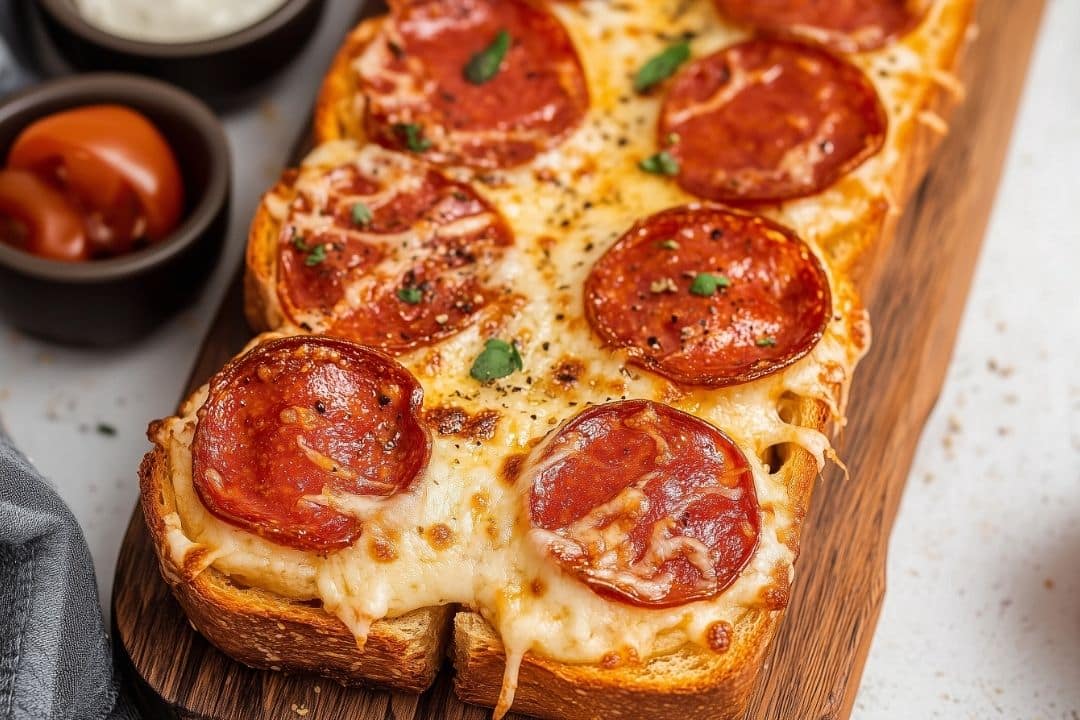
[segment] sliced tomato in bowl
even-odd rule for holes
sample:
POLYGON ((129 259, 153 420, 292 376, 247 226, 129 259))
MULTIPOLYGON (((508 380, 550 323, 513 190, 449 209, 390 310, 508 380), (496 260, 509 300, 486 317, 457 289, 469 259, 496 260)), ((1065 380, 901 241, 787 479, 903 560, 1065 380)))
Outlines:
POLYGON ((61 189, 83 213, 92 250, 99 254, 112 255, 128 251, 141 239, 156 243, 165 238, 179 223, 183 209, 183 183, 176 159, 166 140, 147 118, 135 111, 116 105, 93 105, 60 112, 43 118, 28 126, 17 138, 8 155, 8 168, 36 173, 61 189))
POLYGON ((0 240, 42 257, 65 261, 82 261, 90 258, 90 248, 82 215, 60 191, 34 173, 23 170, 0 169, 0 215, 6 220, 0 227, 0 240))

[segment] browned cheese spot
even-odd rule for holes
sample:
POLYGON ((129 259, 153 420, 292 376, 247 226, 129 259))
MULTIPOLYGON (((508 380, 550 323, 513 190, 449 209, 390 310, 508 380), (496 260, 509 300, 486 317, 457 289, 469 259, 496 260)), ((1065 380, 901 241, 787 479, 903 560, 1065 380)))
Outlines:
POLYGON ((387 563, 395 561, 398 557, 396 546, 396 533, 386 534, 382 532, 377 532, 372 534, 368 547, 371 557, 378 562, 387 563))
POLYGON ((718 621, 711 624, 707 631, 707 643, 712 650, 717 653, 723 653, 727 651, 731 644, 733 632, 732 626, 727 621, 718 621))
POLYGON ((426 532, 426 540, 433 549, 438 550, 444 550, 448 548, 452 545, 454 535, 452 529, 443 523, 436 523, 428 528, 426 532))
POLYGON ((485 410, 473 416, 463 409, 454 406, 432 408, 425 413, 425 419, 440 436, 456 436, 471 440, 489 440, 494 437, 500 415, 499 411, 491 410, 485 410))
POLYGON ((554 369, 553 376, 556 383, 562 387, 568 389, 574 386, 581 378, 584 374, 585 368, 583 362, 578 359, 569 357, 563 357, 554 369))
POLYGON ((500 474, 501 479, 508 485, 513 486, 517 481, 525 458, 525 454, 514 454, 506 457, 503 462, 500 474))
POLYGON ((788 606, 790 595, 790 583, 787 569, 779 566, 773 570, 771 582, 763 588, 761 597, 763 606, 769 610, 783 610, 788 606))

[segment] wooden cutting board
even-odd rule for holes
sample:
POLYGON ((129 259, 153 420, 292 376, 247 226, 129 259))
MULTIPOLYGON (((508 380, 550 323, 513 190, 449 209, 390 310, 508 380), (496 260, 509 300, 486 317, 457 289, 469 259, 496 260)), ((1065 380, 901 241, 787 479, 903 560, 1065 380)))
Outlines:
MULTIPOLYGON (((848 426, 837 448, 851 470, 848 479, 831 467, 815 491, 790 606, 756 690, 747 720, 849 717, 884 595, 887 543, 916 444, 942 384, 982 238, 989 217, 1043 4, 1042 0, 982 0, 978 13, 979 36, 968 52, 963 74, 969 93, 924 180, 914 191, 904 216, 887 233, 862 270, 861 280, 874 327, 874 347, 856 372, 848 426)), ((248 669, 223 656, 192 629, 162 581, 140 511, 135 509, 118 560, 113 597, 114 641, 131 686, 150 717, 219 720, 324 719, 483 720, 491 711, 459 703, 451 692, 451 672, 443 671, 433 688, 421 696, 341 687, 329 680, 248 669)), ((198 387, 252 336, 242 316, 242 291, 239 279, 228 293, 197 360, 189 387, 198 387)))

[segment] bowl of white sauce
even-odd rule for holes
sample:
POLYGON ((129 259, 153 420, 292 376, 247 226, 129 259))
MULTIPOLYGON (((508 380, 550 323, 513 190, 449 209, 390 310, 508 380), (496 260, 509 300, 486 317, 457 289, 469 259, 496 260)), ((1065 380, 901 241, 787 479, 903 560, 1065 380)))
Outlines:
POLYGON ((152 75, 182 86, 220 106, 244 101, 297 54, 312 36, 325 0, 34 0, 35 36, 42 54, 55 66, 58 61, 75 70, 118 70, 152 75))

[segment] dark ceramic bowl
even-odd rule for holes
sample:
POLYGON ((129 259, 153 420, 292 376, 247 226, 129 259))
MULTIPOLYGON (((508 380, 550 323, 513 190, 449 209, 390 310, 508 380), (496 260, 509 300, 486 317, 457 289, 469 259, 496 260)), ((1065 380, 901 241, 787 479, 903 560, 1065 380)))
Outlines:
POLYGON ((115 74, 87 74, 49 82, 7 99, 0 107, 0 164, 19 133, 34 120, 61 110, 97 103, 123 104, 145 114, 166 138, 178 160, 185 188, 185 205, 182 223, 168 238, 147 248, 112 259, 70 263, 40 258, 0 242, 0 315, 24 332, 60 342, 82 345, 114 345, 140 338, 172 313, 192 301, 217 262, 227 226, 231 177, 229 148, 220 122, 201 101, 165 83, 135 76, 115 74))
POLYGON ((320 17, 325 0, 287 0, 282 6, 262 20, 231 34, 203 41, 177 43, 143 42, 117 36, 88 23, 80 15, 71 0, 33 0, 33 17, 39 25, 36 40, 43 55, 58 55, 75 70, 99 70, 133 72, 155 76, 181 86, 216 105, 230 105, 253 97, 255 88, 287 64, 306 44, 312 35, 320 17))

